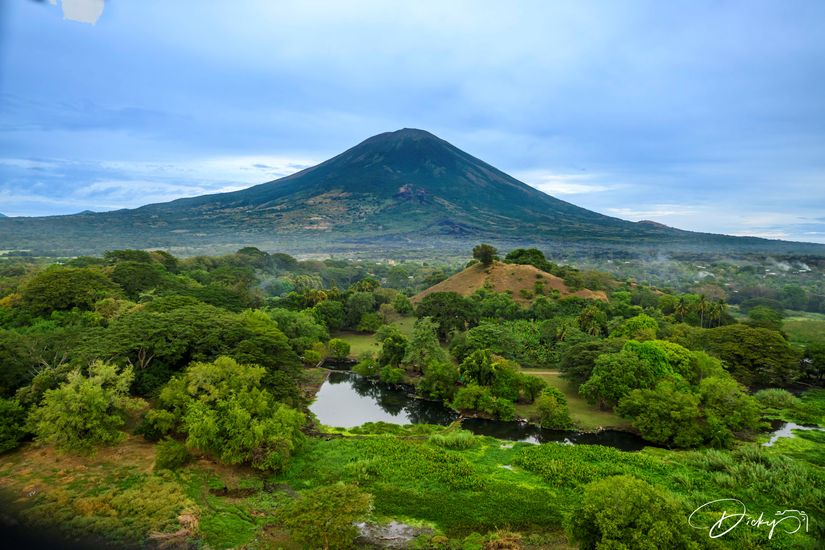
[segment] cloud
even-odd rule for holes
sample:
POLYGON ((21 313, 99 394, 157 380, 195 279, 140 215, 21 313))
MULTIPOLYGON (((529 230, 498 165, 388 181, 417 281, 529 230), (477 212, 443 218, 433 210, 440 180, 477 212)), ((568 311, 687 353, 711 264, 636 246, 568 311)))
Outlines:
POLYGON ((558 173, 541 170, 531 170, 513 173, 514 177, 541 191, 551 195, 575 195, 606 192, 621 189, 627 186, 617 184, 609 184, 599 183, 604 177, 588 174, 574 174, 558 173))
POLYGON ((779 3, 756 3, 744 11, 738 2, 634 3, 523 1, 511 6, 493 2, 424 0, 404 3, 312 1, 307 3, 158 1, 111 2, 94 27, 61 20, 59 11, 39 2, 8 2, 4 9, 3 61, 0 66, 0 150, 11 162, 0 161, 0 191, 18 196, 44 196, 51 201, 15 204, 17 213, 63 214, 78 201, 90 209, 133 204, 128 187, 159 185, 157 196, 185 195, 269 181, 329 157, 374 134, 403 127, 422 127, 542 190, 593 210, 632 219, 648 218, 691 230, 732 232, 784 232, 796 238, 819 230, 825 199, 825 74, 824 3, 804 2, 791 11, 779 3), (95 184, 122 185, 78 195, 95 184))
POLYGON ((654 204, 642 209, 627 207, 605 209, 614 216, 637 221, 645 219, 650 220, 654 220, 658 218, 663 218, 677 216, 695 216, 698 212, 697 207, 681 204, 654 204))
POLYGON ((97 211, 137 207, 150 203, 163 202, 180 198, 233 191, 280 178, 315 164, 313 160, 298 158, 254 156, 222 156, 177 162, 144 162, 122 161, 89 162, 61 159, 32 159, 0 158, 0 196, 4 209, 3 213, 9 215, 40 215, 73 213, 83 209, 97 211), (32 170, 37 170, 37 180, 31 177, 32 170))

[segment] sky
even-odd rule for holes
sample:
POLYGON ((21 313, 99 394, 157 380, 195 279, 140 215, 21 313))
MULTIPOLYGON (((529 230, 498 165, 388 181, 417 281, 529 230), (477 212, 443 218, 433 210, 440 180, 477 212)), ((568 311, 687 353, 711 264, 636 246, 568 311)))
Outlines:
POLYGON ((300 2, 184 0, 73 0, 58 1, 8 0, 0 2, 0 213, 11 216, 35 216, 115 209, 220 191, 235 190, 281 177, 326 159, 375 134, 407 127, 426 129, 521 180, 559 198, 602 213, 634 221, 647 219, 684 229, 825 243, 825 2, 800 0, 792 2, 675 0, 671 2, 615 1, 305 1, 300 2))

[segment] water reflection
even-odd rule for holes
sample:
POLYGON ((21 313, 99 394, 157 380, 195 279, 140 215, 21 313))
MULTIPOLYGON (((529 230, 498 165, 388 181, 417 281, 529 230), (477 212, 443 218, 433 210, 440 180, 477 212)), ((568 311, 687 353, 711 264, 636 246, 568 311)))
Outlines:
POLYGON ((349 428, 362 425, 367 422, 384 422, 403 425, 424 423, 442 425, 450 424, 457 418, 457 414, 437 402, 416 399, 403 390, 347 372, 331 372, 328 379, 321 387, 314 403, 309 407, 322 424, 335 427, 349 428))
MULTIPOLYGON (((359 426, 365 423, 381 421, 401 425, 422 423, 440 425, 448 425, 457 419, 458 415, 440 403, 417 399, 406 390, 388 385, 347 372, 330 372, 328 380, 321 386, 316 399, 310 408, 322 424, 335 427, 348 428, 359 426)), ((606 430, 596 433, 548 430, 525 423, 469 418, 463 421, 462 426, 476 434, 490 436, 505 440, 538 443, 554 442, 574 444, 600 444, 628 451, 641 450, 646 443, 639 437, 631 433, 613 430, 606 430)))

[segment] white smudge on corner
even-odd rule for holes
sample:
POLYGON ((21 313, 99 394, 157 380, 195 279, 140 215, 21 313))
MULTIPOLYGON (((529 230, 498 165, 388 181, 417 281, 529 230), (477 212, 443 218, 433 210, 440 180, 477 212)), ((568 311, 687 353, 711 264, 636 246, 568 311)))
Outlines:
MULTIPOLYGON (((64 18, 75 21, 87 23, 94 25, 102 14, 104 7, 104 0, 63 0, 61 2, 64 18)), ((51 5, 56 5, 57 0, 50 0, 51 5)))

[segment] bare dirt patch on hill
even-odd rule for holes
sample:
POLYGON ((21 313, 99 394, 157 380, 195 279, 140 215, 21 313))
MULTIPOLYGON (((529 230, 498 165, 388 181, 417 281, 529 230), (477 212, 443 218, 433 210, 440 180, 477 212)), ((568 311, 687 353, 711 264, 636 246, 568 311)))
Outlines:
POLYGON ((543 271, 531 265, 511 264, 497 262, 489 267, 476 264, 425 290, 413 297, 412 301, 416 303, 430 293, 439 292, 455 292, 464 296, 468 296, 483 288, 511 294, 514 300, 523 305, 529 304, 536 297, 536 283, 541 282, 545 293, 555 290, 562 296, 577 296, 588 299, 607 301, 605 292, 585 289, 573 291, 568 288, 563 279, 543 271))

